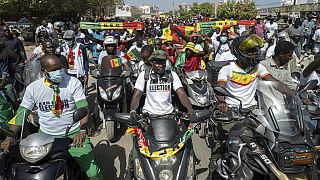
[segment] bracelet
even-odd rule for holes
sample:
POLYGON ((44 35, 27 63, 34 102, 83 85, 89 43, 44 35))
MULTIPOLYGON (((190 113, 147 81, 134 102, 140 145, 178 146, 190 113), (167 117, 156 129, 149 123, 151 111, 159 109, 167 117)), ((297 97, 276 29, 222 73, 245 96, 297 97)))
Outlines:
POLYGON ((83 129, 82 129, 78 132, 84 132, 86 135, 87 131, 88 130, 83 129))

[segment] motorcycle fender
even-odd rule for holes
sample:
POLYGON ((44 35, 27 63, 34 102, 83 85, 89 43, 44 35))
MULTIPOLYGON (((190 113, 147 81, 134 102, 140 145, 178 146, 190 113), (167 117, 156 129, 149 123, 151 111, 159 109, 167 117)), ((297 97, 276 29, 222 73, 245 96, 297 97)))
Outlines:
MULTIPOLYGON (((154 174, 153 169, 148 159, 142 155, 139 151, 139 148, 137 140, 136 142, 134 141, 135 142, 134 145, 134 152, 133 156, 134 158, 138 158, 140 162, 142 170, 143 170, 144 175, 146 179, 157 179, 154 174)), ((134 172, 135 176, 136 176, 136 168, 134 168, 134 172)), ((138 179, 138 177, 134 177, 136 178, 134 179, 138 179)), ((134 165, 135 167, 135 162, 134 165)))
POLYGON ((39 179, 54 180, 63 175, 67 175, 67 164, 65 160, 55 160, 57 161, 52 161, 42 164, 38 166, 30 166, 32 165, 26 163, 22 163, 14 164, 11 169, 12 175, 11 173, 12 179, 18 180, 33 179, 39 179))
MULTIPOLYGON (((185 145, 185 146, 181 161, 180 160, 180 164, 177 174, 176 179, 179 180, 184 180, 188 177, 186 177, 187 173, 191 151, 193 150, 192 147, 192 141, 190 138, 185 145)), ((193 158, 195 158, 194 156, 193 158)), ((194 174, 195 176, 195 173, 194 174)))
MULTIPOLYGON (((239 169, 236 173, 236 179, 249 180, 251 180, 253 177, 254 173, 248 166, 245 162, 242 162, 242 164, 239 169)), ((229 163, 229 167, 231 170, 235 169, 238 165, 239 160, 233 157, 232 157, 228 159, 229 163)))

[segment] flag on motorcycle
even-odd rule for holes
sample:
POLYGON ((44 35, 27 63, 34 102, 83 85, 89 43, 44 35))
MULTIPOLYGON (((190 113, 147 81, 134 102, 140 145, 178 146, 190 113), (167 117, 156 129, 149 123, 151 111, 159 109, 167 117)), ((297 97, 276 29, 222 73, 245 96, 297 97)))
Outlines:
POLYGON ((136 59, 140 57, 140 52, 135 48, 131 50, 129 52, 123 56, 123 58, 127 59, 128 60, 136 59))
POLYGON ((13 125, 17 125, 22 126, 24 120, 28 110, 25 108, 21 106, 20 106, 18 110, 16 115, 8 122, 8 124, 13 125))
POLYGON ((144 22, 80 22, 80 29, 133 29, 140 30, 144 29, 144 22))
POLYGON ((116 68, 121 66, 121 62, 120 58, 113 58, 115 59, 111 59, 110 62, 112 68, 116 68))

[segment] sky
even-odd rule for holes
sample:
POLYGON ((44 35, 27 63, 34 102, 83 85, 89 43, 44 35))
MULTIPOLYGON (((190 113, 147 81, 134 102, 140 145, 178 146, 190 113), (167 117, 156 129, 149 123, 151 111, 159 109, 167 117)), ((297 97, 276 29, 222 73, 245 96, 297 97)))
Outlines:
MULTIPOLYGON (((138 6, 143 5, 154 5, 159 7, 161 12, 166 12, 173 9, 173 1, 174 1, 175 9, 178 9, 178 5, 182 3, 192 4, 194 2, 202 3, 207 2, 213 2, 214 0, 173 0, 125 0, 123 1, 127 4, 138 6)), ((274 6, 279 6, 280 4, 280 0, 253 0, 255 1, 258 8, 274 6)))

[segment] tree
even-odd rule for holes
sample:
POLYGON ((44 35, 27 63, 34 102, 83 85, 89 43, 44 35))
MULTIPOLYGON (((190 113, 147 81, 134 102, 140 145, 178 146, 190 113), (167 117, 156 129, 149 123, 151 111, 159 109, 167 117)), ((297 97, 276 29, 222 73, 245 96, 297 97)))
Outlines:
POLYGON ((245 3, 245 4, 233 2, 230 2, 226 3, 218 6, 220 7, 217 10, 217 12, 219 19, 232 19, 230 18, 237 19, 252 19, 256 17, 257 13, 256 9, 255 4, 254 2, 250 3, 245 3))
POLYGON ((0 0, 0 17, 5 18, 11 18, 9 20, 17 20, 21 18, 26 16, 31 17, 36 17, 40 20, 49 17, 49 16, 59 20, 74 18, 78 15, 85 15, 87 12, 95 10, 99 7, 100 9, 107 8, 108 13, 114 13, 115 9, 115 5, 119 3, 123 3, 123 0, 78 0, 74 1, 58 0, 23 0, 25 1, 17 0, 0 0))

